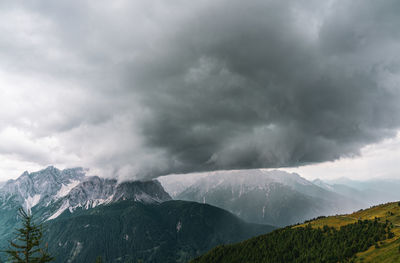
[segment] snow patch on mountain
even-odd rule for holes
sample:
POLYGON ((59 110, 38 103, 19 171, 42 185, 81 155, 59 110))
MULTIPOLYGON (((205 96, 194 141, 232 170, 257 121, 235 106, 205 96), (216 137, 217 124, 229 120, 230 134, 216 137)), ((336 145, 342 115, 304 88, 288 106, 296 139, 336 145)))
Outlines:
POLYGON ((77 180, 73 180, 68 184, 63 184, 59 191, 56 194, 54 198, 57 199, 61 198, 67 195, 70 191, 71 190, 78 185, 81 181, 77 180))
POLYGON ((57 218, 59 216, 66 210, 70 207, 68 201, 68 200, 64 203, 63 203, 61 207, 51 216, 46 220, 51 220, 57 218))
POLYGON ((41 196, 40 194, 37 194, 33 196, 29 196, 26 200, 25 198, 24 206, 27 211, 30 211, 32 207, 33 207, 39 203, 41 196))

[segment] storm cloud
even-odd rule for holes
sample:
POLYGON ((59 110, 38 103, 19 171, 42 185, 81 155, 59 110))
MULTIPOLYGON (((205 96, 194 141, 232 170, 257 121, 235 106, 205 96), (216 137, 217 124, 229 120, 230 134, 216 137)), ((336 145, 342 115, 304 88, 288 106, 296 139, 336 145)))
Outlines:
POLYGON ((400 74, 399 1, 254 1, 220 0, 216 1, 65 1, 2 1, 0 14, 10 22, 0 27, 0 80, 1 84, 0 143, 0 155, 38 164, 83 165, 102 175, 126 178, 150 178, 165 174, 225 169, 288 167, 334 160, 358 155, 364 146, 395 136, 400 124, 400 74))

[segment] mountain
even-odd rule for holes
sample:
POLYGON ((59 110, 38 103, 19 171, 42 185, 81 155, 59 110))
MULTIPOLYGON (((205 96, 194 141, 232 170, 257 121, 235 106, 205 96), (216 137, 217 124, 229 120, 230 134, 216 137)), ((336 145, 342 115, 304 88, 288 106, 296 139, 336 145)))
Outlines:
POLYGON ((294 262, 325 262, 329 263, 344 262, 400 262, 399 244, 400 232, 400 201, 376 206, 350 214, 325 217, 321 217, 303 224, 280 229, 268 234, 255 237, 237 244, 218 246, 202 256, 192 261, 192 263, 212 262, 217 263, 225 263, 246 262, 250 263, 261 262, 283 262, 287 263, 294 262))
POLYGON ((85 171, 81 168, 77 168, 60 170, 52 166, 50 166, 45 169, 40 171, 31 173, 25 172, 15 180, 10 180, 4 183, 0 188, 0 250, 4 248, 6 241, 10 239, 13 233, 9 230, 15 228, 19 222, 18 220, 17 211, 19 207, 23 207, 26 209, 30 210, 34 207, 47 207, 53 202, 67 193, 71 189, 82 181, 85 177, 85 171))
POLYGON ((361 201, 365 203, 369 206, 379 203, 383 203, 392 202, 396 200, 400 200, 400 191, 397 190, 400 189, 400 180, 396 179, 373 179, 362 181, 353 180, 346 178, 340 178, 333 180, 325 180, 317 179, 312 182, 318 185, 323 188, 353 199, 361 201))
POLYGON ((29 209, 38 204, 45 205, 54 200, 67 194, 69 190, 79 184, 85 178, 85 171, 81 168, 77 168, 60 170, 52 166, 50 166, 45 169, 40 171, 31 173, 25 172, 15 180, 9 180, 2 185, 0 189, 0 208, 4 208, 4 206, 22 206, 29 209))
POLYGON ((79 207, 84 207, 88 209, 100 204, 115 202, 121 200, 132 199, 136 201, 147 202, 162 202, 172 199, 164 190, 160 183, 154 180, 145 182, 137 181, 128 181, 119 183, 114 179, 106 179, 95 176, 87 177, 83 168, 77 168, 61 170, 49 165, 46 169, 40 171, 31 173, 25 172, 15 180, 8 180, 0 189, 0 209, 15 211, 15 207, 23 207, 29 210, 33 209, 35 212, 42 211, 41 215, 42 219, 54 219, 67 209, 72 211, 79 207), (54 213, 48 214, 53 211, 54 213))
POLYGON ((85 169, 79 168, 60 170, 52 166, 50 166, 45 169, 40 171, 31 173, 25 172, 15 180, 10 180, 0 187, 0 250, 6 246, 6 241, 11 238, 13 233, 9 230, 14 229, 19 224, 17 213, 18 207, 23 207, 35 214, 37 220, 42 221, 54 219, 60 215, 66 210, 72 212, 78 208, 89 209, 103 203, 111 203, 129 199, 140 202, 148 203, 161 202, 172 199, 164 190, 158 181, 152 181, 144 182, 136 181, 118 182, 112 179, 103 179, 96 176, 87 178, 85 169))
POLYGON ((269 224, 283 226, 294 224, 314 217, 353 211, 366 206, 362 201, 352 199, 319 186, 303 178, 298 174, 275 170, 269 171, 256 169, 252 170, 221 171, 202 174, 202 177, 187 179, 183 177, 191 175, 164 176, 158 179, 169 193, 171 193, 174 199, 207 203, 227 210, 249 222, 269 224), (185 188, 180 185, 178 189, 173 182, 177 181, 189 183, 185 188))
POLYGON ((53 219, 62 214, 65 210, 69 210, 71 212, 79 208, 89 209, 101 204, 113 203, 122 200, 132 200, 147 203, 157 203, 171 200, 171 197, 164 190, 158 181, 148 181, 144 182, 138 181, 130 181, 119 183, 114 179, 105 179, 95 176, 87 178, 69 191, 66 195, 58 199, 46 207, 46 209, 38 209, 34 211, 41 214, 43 218, 53 219))
POLYGON ((226 211, 209 205, 180 201, 172 201, 170 196, 157 180, 147 181, 133 181, 119 182, 113 179, 106 179, 95 176, 86 176, 84 169, 79 168, 60 170, 51 166, 41 171, 32 173, 25 172, 17 179, 7 181, 0 189, 0 250, 6 249, 8 240, 13 237, 13 230, 20 225, 17 214, 18 207, 22 206, 31 211, 37 221, 45 224, 44 238, 51 253, 56 256, 56 262, 93 262, 99 254, 107 262, 126 262, 130 260, 144 260, 144 262, 186 262, 217 245, 241 241, 252 236, 269 232, 275 228, 271 226, 247 223, 226 211))
POLYGON ((198 256, 217 245, 235 242, 260 234, 269 232, 275 228, 269 226, 246 223, 227 211, 208 205, 191 202, 179 201, 169 201, 161 203, 145 203, 126 200, 106 205, 101 205, 88 210, 80 208, 73 213, 67 211, 56 219, 48 222, 45 241, 49 243, 49 250, 55 254, 57 262, 92 262, 100 255, 105 262, 146 262, 185 262, 198 256))

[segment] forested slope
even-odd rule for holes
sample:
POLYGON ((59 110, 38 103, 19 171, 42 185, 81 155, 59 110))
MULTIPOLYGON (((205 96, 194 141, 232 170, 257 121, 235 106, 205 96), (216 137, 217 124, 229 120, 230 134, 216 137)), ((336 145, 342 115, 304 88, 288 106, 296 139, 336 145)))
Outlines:
POLYGON ((400 203, 389 203, 377 206, 348 215, 340 215, 328 217, 321 217, 303 224, 276 230, 271 233, 257 237, 232 245, 218 246, 204 255, 192 261, 193 263, 212 262, 230 263, 241 262, 255 263, 262 262, 400 262, 399 238, 400 234, 400 203))

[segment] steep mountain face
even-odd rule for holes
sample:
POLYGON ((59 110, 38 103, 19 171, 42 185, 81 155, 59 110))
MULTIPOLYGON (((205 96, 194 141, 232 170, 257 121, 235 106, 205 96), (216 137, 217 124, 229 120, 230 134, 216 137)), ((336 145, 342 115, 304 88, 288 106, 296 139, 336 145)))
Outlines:
POLYGON ((247 223, 226 211, 209 205, 182 201, 169 201, 161 203, 146 203, 127 200, 103 205, 87 210, 80 208, 76 209, 74 213, 67 211, 54 220, 48 221, 45 241, 49 243, 49 249, 56 257, 56 262, 94 262, 97 256, 101 256, 104 262, 186 262, 217 245, 237 242, 253 236, 272 231, 275 227, 247 223))
POLYGON ((88 178, 70 190, 67 195, 59 199, 44 210, 40 208, 37 212, 42 215, 43 218, 53 219, 59 216, 67 209, 71 212, 79 208, 89 209, 101 204, 107 204, 127 199, 146 203, 157 203, 171 200, 171 197, 164 190, 158 181, 149 181, 145 182, 135 181, 131 181, 119 183, 113 179, 105 179, 94 176, 88 178))
POLYGON ((61 215, 64 211, 73 212, 78 208, 89 209, 100 204, 117 202, 121 200, 132 200, 147 203, 155 203, 170 200, 172 199, 164 190, 159 182, 155 181, 142 182, 136 181, 119 183, 115 180, 107 179, 103 179, 96 176, 92 177, 85 176, 85 169, 79 168, 60 170, 51 166, 43 170, 32 173, 24 172, 20 177, 15 180, 8 180, 0 189, 0 250, 6 246, 6 241, 11 238, 12 232, 10 229, 14 229, 18 224, 17 210, 21 206, 31 211, 39 221, 42 221, 54 219, 61 215))
POLYGON ((71 212, 78 207, 90 208, 100 204, 115 202, 121 200, 131 199, 136 201, 147 202, 161 202, 171 200, 171 198, 164 190, 158 181, 149 181, 145 182, 137 181, 128 181, 119 183, 114 179, 105 179, 95 176, 87 177, 83 168, 77 168, 61 170, 49 165, 46 169, 32 173, 24 172, 20 177, 15 180, 8 180, 0 189, 0 209, 6 210, 15 211, 15 207, 23 207, 29 210, 34 209, 35 212, 41 211, 40 215, 44 219, 54 219, 68 208, 71 212))
POLYGON ((45 169, 37 172, 32 173, 24 172, 20 177, 15 180, 8 180, 0 189, 0 208, 8 205, 12 207, 16 206, 22 206, 28 209, 39 204, 42 205, 46 205, 53 200, 63 196, 68 193, 68 191, 81 182, 85 176, 85 171, 81 168, 77 168, 60 170, 52 166, 50 166, 45 169), (7 201, 13 201, 10 203, 7 201))
POLYGON ((362 202, 351 199, 318 186, 296 174, 292 174, 281 171, 248 170, 244 171, 227 171, 213 172, 196 180, 192 180, 190 185, 180 191, 175 188, 169 181, 176 181, 177 177, 169 179, 168 176, 159 179, 166 188, 167 191, 174 193, 174 199, 186 200, 206 203, 220 207, 229 211, 250 222, 261 223, 283 226, 297 223, 317 216, 348 212, 358 209, 365 206, 362 202))
POLYGON ((6 244, 6 240, 10 239, 13 232, 9 230, 15 228, 19 222, 18 221, 17 211, 19 207, 23 207, 29 210, 35 207, 35 209, 41 207, 45 208, 63 196, 73 187, 80 183, 85 178, 85 171, 81 168, 79 168, 60 170, 51 166, 41 171, 32 173, 24 172, 20 177, 15 180, 10 180, 4 183, 0 189, 0 250, 4 248, 6 244))

